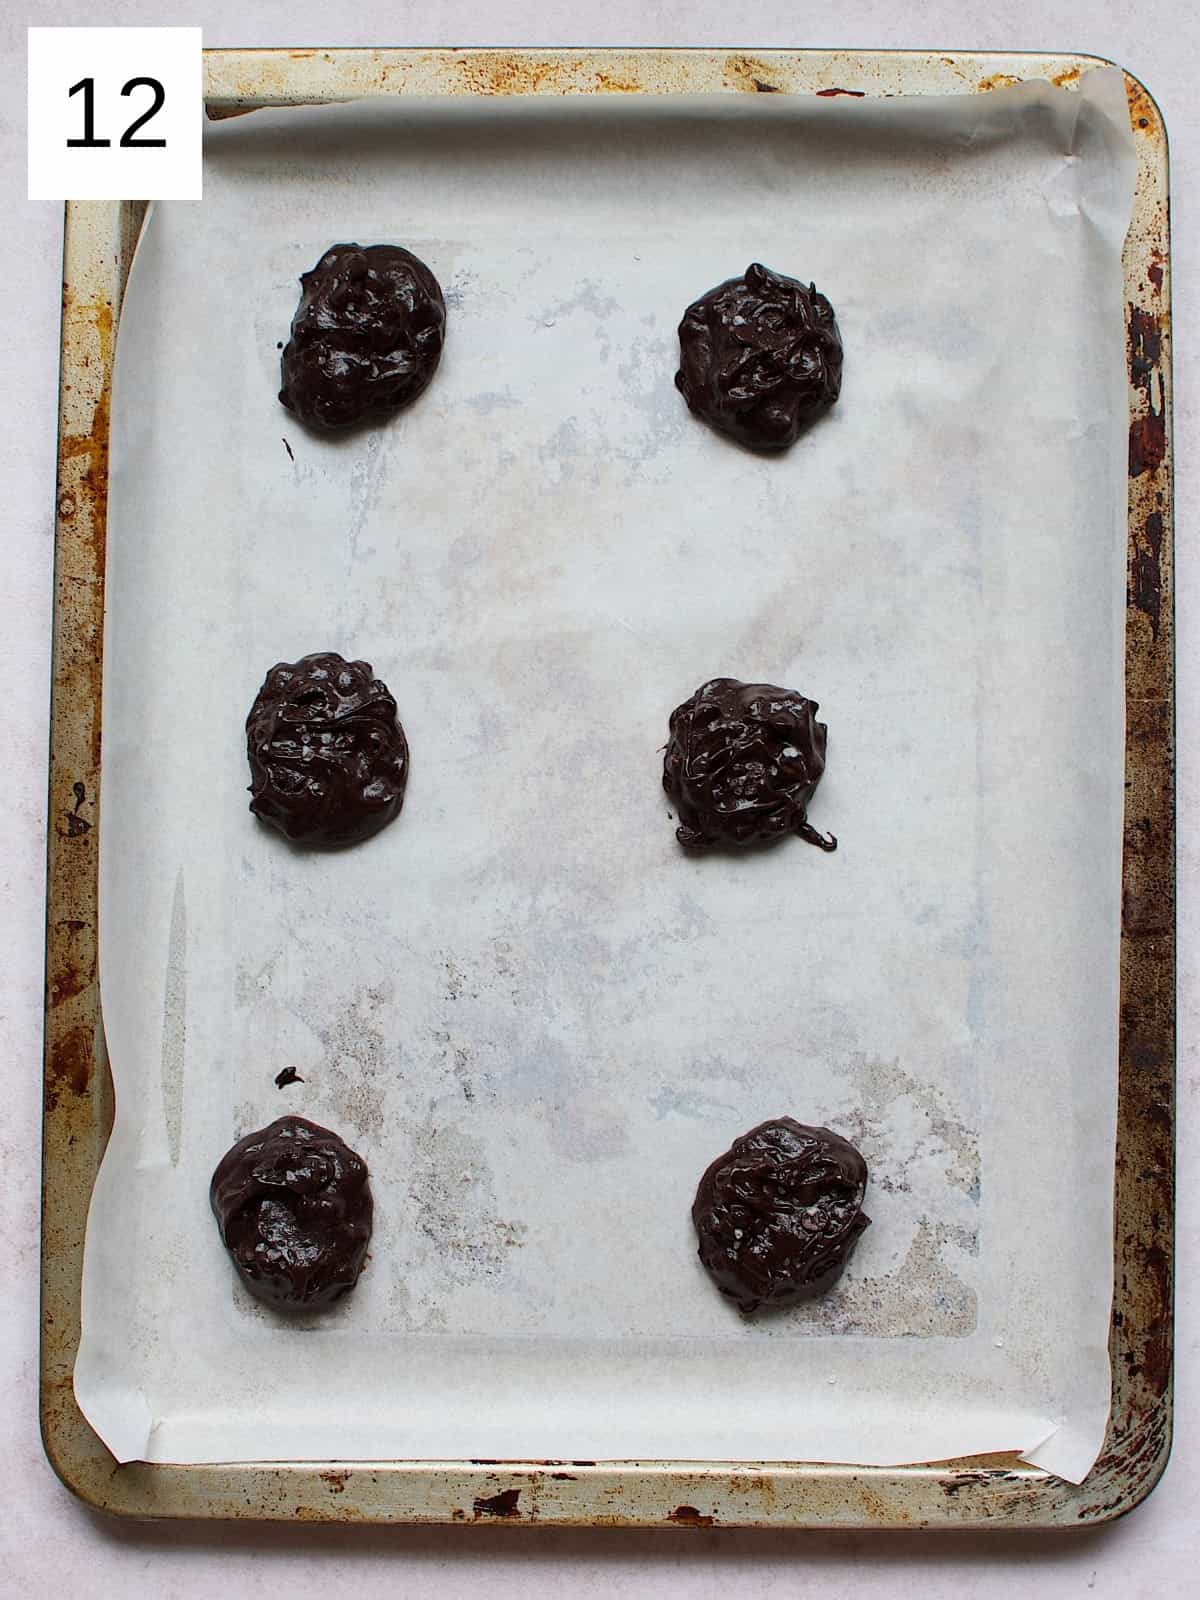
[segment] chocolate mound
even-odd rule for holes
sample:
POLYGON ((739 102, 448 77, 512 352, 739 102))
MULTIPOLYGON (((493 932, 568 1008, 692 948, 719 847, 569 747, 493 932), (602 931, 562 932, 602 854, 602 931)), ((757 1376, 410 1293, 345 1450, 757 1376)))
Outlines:
POLYGON ((699 1240, 699 1257, 723 1295, 732 1298, 743 1312, 818 1295, 836 1283, 869 1219, 861 1210, 868 1175, 864 1158, 849 1142, 824 1127, 808 1127, 786 1117, 762 1123, 734 1141, 732 1148, 710 1165, 701 1179, 691 1214, 699 1240))
POLYGON ((841 385, 843 350, 832 306, 814 287, 753 263, 743 277, 726 280, 689 306, 678 328, 682 360, 675 381, 692 411, 714 427, 756 450, 780 450, 794 443, 802 427, 837 401, 841 385))
POLYGON ((331 652, 309 655, 294 663, 280 663, 271 668, 246 719, 247 751, 252 778, 250 811, 298 842, 322 847, 361 841, 389 823, 401 810, 407 778, 409 752, 393 698, 367 662, 347 660, 331 652))
POLYGON ((210 1202, 224 1243, 245 1286, 257 1298, 280 1310, 303 1311, 326 1306, 353 1288, 361 1272, 371 1235, 373 1207, 366 1165, 336 1134, 300 1117, 283 1117, 238 1141, 220 1161, 211 1179, 210 1202))
POLYGON ((770 842, 792 833, 829 852, 836 848, 836 838, 823 836, 808 824, 806 810, 825 768, 827 726, 815 720, 818 704, 793 691, 766 684, 747 684, 731 678, 716 678, 706 683, 671 714, 662 783, 678 814, 677 840, 688 848, 747 847, 770 842))
POLYGON ((430 269, 410 252, 396 245, 360 246, 349 242, 328 248, 313 270, 301 275, 302 294, 281 359, 281 403, 312 427, 329 430, 346 427, 370 418, 383 418, 412 402, 427 386, 437 368, 443 345, 446 310, 440 286, 430 269))

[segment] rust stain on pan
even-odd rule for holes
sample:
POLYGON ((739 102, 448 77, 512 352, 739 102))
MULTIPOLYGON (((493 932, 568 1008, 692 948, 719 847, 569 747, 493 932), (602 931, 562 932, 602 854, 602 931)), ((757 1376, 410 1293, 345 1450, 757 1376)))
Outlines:
POLYGON ((456 54, 454 62, 463 87, 471 93, 493 96, 528 94, 577 92, 579 88, 580 64, 569 57, 555 56, 539 57, 520 52, 471 51, 456 54))
MULTIPOLYGON (((96 400, 89 428, 84 433, 67 435, 60 439, 60 465, 81 459, 83 463, 81 483, 86 498, 82 506, 77 495, 68 488, 60 489, 58 500, 60 515, 65 511, 71 518, 90 510, 90 536, 95 544, 98 561, 103 562, 106 524, 110 406, 111 402, 111 365, 113 345, 113 311, 111 301, 105 299, 84 303, 78 314, 90 324, 99 347, 98 361, 106 376, 96 400)), ((68 296, 64 295, 64 320, 69 312, 68 296)))
POLYGON ((520 1488, 509 1488, 489 1497, 478 1497, 473 1500, 473 1514, 476 1520, 484 1517, 508 1519, 520 1517, 519 1502, 520 1488))
POLYGON ((724 62, 723 78, 726 86, 743 92, 758 93, 770 93, 783 92, 775 80, 776 69, 771 63, 749 55, 730 55, 724 62))
POLYGON ((1166 450, 1164 398, 1164 382, 1161 368, 1162 336, 1159 315, 1132 304, 1128 311, 1128 353, 1131 381, 1140 392, 1145 409, 1131 421, 1129 435, 1129 473, 1131 477, 1155 471, 1161 466, 1166 450))
POLYGON ((92 1040, 85 1026, 77 1025, 53 1040, 48 1051, 46 1099, 51 1109, 57 1106, 61 1095, 68 1092, 76 1097, 87 1094, 91 1076, 93 1053, 92 1040))
POLYGON ((815 92, 818 97, 832 97, 845 96, 859 98, 865 97, 865 91, 848 89, 839 87, 817 89, 815 92))
POLYGON ((1149 93, 1139 81, 1127 73, 1125 77, 1126 92, 1130 109, 1131 123, 1136 134, 1148 134, 1160 139, 1164 137, 1164 129, 1158 109, 1149 93))
POLYGON ((694 1527, 710 1527, 714 1525, 715 1519, 712 1515, 703 1514, 694 1506, 686 1504, 677 1505, 668 1515, 666 1521, 679 1526, 694 1527))
POLYGON ((627 78, 605 72, 597 72, 595 80, 596 87, 599 92, 611 94, 634 94, 642 92, 641 87, 638 83, 627 78))
POLYGON ((1158 318, 1134 306, 1130 308, 1130 363, 1146 409, 1130 421, 1130 478, 1140 478, 1143 472, 1157 472, 1166 453, 1166 420, 1163 411, 1162 369, 1158 363, 1158 318))
POLYGON ((78 995, 93 981, 95 974, 95 964, 93 959, 84 969, 72 962, 68 954, 64 954, 47 984, 47 1002, 51 1009, 55 1008, 78 995))
POLYGON ((976 85, 978 92, 988 92, 1000 88, 1015 86, 1022 81, 1019 77, 1005 72, 997 72, 980 79, 976 85))
POLYGON ((1164 532, 1164 521, 1161 512, 1154 511, 1146 515, 1140 526, 1134 526, 1134 548, 1131 555, 1128 591, 1130 601, 1149 619, 1153 637, 1157 639, 1160 627, 1162 596, 1161 555, 1164 532))

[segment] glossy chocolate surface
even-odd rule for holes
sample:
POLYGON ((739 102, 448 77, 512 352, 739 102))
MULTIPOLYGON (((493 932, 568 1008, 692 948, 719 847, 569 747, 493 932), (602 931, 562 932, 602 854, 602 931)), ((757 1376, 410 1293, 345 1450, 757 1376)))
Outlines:
POLYGON ((329 651, 271 667, 246 720, 247 752, 252 777, 250 810, 295 842, 315 846, 335 846, 356 842, 376 832, 400 813, 408 774, 408 747, 393 698, 367 662, 347 660, 329 651))
POLYGON ((260 1300, 280 1310, 307 1311, 328 1305, 352 1289, 360 1274, 371 1236, 373 1208, 366 1164, 337 1135, 301 1117, 283 1117, 237 1142, 217 1165, 210 1185, 210 1201, 223 1241, 246 1288, 260 1300))
POLYGON ((845 1139, 823 1127, 809 1127, 786 1117, 761 1123, 733 1143, 731 1149, 712 1163, 701 1178, 691 1215, 699 1240, 699 1257, 719 1289, 746 1313, 821 1294, 835 1284, 869 1220, 862 1210, 868 1170, 861 1154, 845 1139))
POLYGON ((833 308, 815 288, 755 263, 740 277, 726 280, 689 306, 679 326, 680 368, 674 379, 692 411, 716 428, 755 450, 780 450, 794 443, 803 427, 837 401, 841 386, 843 350, 833 308))
POLYGON ((437 367, 443 346, 446 310, 440 286, 428 266, 399 245, 333 245, 301 279, 302 295, 281 360, 281 403, 312 427, 324 430, 343 428, 371 419, 379 421, 412 402, 428 385, 437 367))
POLYGON ((677 840, 691 849, 752 847, 794 834, 827 851, 836 849, 836 838, 823 836, 807 823, 807 806, 825 769, 827 726, 815 720, 818 704, 793 691, 768 684, 747 684, 730 677, 709 680, 671 714, 662 783, 678 815, 677 840))

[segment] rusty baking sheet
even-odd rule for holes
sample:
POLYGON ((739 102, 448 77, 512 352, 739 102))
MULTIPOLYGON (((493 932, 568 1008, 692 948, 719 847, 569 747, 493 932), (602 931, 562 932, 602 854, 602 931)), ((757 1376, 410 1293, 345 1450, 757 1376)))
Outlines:
MULTIPOLYGON (((109 393, 115 325, 144 206, 136 202, 68 204, 65 241, 49 804, 41 1366, 41 1417, 47 1453, 65 1483, 94 1507, 130 1516, 688 1527, 723 1525, 822 1527, 1070 1526, 1104 1521, 1139 1503, 1161 1475, 1169 1451, 1171 1419, 1174 1055, 1173 557, 1167 148, 1162 117, 1142 84, 1125 74, 1139 167, 1134 212, 1125 252, 1130 395, 1125 815, 1112 1328, 1113 1406, 1104 1452, 1078 1488, 1007 1456, 885 1469, 791 1463, 481 1461, 118 1467, 81 1416, 72 1393, 87 1205, 113 1117, 95 958, 109 393)), ((1068 87, 1099 61, 1089 57, 896 53, 665 51, 268 50, 206 52, 206 101, 210 116, 240 115, 255 108, 403 93, 480 95, 701 92, 876 95, 974 93, 1036 77, 1068 87)))

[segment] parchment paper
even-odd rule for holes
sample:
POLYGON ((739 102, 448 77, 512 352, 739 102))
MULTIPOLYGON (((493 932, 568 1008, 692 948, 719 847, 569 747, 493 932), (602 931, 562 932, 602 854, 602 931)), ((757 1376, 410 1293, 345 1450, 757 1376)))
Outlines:
POLYGON ((256 114, 208 132, 204 203, 157 206, 141 242, 121 323, 113 428, 103 740, 101 983, 118 1114, 90 1213, 76 1395, 119 1460, 521 1457, 817 1460, 884 1464, 1013 1449, 1073 1480, 1095 1460, 1107 1415, 1121 805, 1125 395, 1119 254, 1131 204, 1133 157, 1120 76, 1097 71, 1073 94, 1040 84, 975 98, 849 103, 757 97, 400 103, 256 114), (699 1173, 740 1131, 786 1113, 854 1138, 871 1164, 870 1227, 837 1291, 781 1316, 741 1320, 696 1263, 688 1210, 699 1173), (366 846, 326 857, 297 852, 247 814, 243 718, 268 666, 322 648, 368 659, 396 694, 413 757, 403 817, 366 846), (340 440, 312 438, 277 404, 278 362, 303 270, 344 239, 403 241, 432 266, 450 303, 446 356, 425 398, 388 426, 340 440), (280 1321, 237 1287, 206 1203, 211 1168, 234 1139, 286 1111, 333 1126, 368 1159, 377 1204, 372 1256, 357 1291, 326 1316, 280 1321), (689 859, 676 846, 659 775, 668 712, 717 673, 787 683, 821 702, 830 766, 810 814, 842 844, 827 857, 797 841, 746 859, 689 859), (691 418, 673 386, 677 322, 689 299, 755 260, 815 280, 835 303, 847 354, 842 402, 781 459, 749 455, 691 418))

